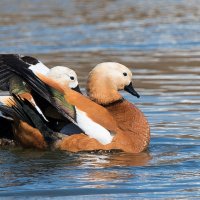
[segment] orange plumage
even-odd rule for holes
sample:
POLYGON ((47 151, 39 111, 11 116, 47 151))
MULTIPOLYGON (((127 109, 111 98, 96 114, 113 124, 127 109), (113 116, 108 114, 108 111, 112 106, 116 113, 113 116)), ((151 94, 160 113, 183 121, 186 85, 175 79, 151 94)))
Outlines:
POLYGON ((22 145, 20 146, 27 147, 31 148, 29 147, 40 149, 46 149, 48 145, 47 144, 43 136, 38 129, 34 128, 26 123, 27 122, 20 121, 16 123, 15 124, 13 127, 13 132, 14 130, 15 139, 22 145))
MULTIPOLYGON (((70 88, 59 83, 41 74, 36 75, 45 83, 63 94, 65 101, 72 105, 77 109, 85 113, 88 118, 110 131, 114 134, 111 142, 107 144, 103 144, 96 140, 82 133, 64 137, 54 143, 55 147, 62 150, 66 150, 74 152, 82 151, 101 150, 109 150, 116 149, 132 153, 138 153, 144 151, 148 146, 150 139, 150 128, 146 118, 145 117, 142 112, 131 103, 123 99, 121 95, 118 91, 125 89, 135 96, 140 97, 133 88, 131 83, 132 75, 131 71, 123 65, 116 63, 102 63, 93 69, 89 77, 88 86, 88 95, 93 101, 76 92, 71 90, 70 88), (105 107, 97 104, 103 104, 105 107)), ((32 132, 36 137, 32 140, 39 139, 39 144, 36 142, 29 143, 29 139, 25 140, 25 142, 38 148, 46 148, 46 145, 40 133, 31 128, 26 125, 20 123, 20 128, 24 129, 24 132, 32 132)), ((62 110, 62 107, 58 108, 62 110)))

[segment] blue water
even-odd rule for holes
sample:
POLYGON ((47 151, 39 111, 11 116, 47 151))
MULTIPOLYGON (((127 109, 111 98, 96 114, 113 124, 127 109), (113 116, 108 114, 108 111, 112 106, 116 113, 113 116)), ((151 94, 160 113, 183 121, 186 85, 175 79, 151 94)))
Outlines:
POLYGON ((151 125, 151 141, 148 151, 137 155, 117 152, 109 153, 102 152, 98 153, 81 153, 75 154, 67 152, 53 151, 43 151, 19 149, 0 149, 0 199, 10 199, 14 197, 20 199, 28 198, 35 199, 94 199, 200 199, 200 193, 200 99, 200 2, 196 0, 185 1, 181 0, 159 1, 154 0, 144 1, 133 1, 129 0, 119 1, 78 1, 50 0, 46 1, 2 0, 0 4, 0 47, 1 53, 19 53, 33 55, 43 61, 51 67, 55 65, 68 65, 77 71, 82 88, 84 89, 88 72, 98 63, 106 61, 115 61, 127 65, 133 72, 134 85, 142 98, 137 99, 123 92, 124 97, 135 104, 145 113, 151 125))

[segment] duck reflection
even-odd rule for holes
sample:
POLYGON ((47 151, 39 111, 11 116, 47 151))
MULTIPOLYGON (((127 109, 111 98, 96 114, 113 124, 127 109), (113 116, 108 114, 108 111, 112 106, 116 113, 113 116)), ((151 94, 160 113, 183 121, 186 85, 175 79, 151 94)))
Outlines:
POLYGON ((108 186, 110 187, 115 187, 115 184, 118 184, 126 182, 131 179, 135 177, 134 171, 133 168, 135 166, 144 166, 148 164, 152 157, 151 156, 148 152, 143 152, 139 154, 132 154, 121 152, 111 152, 107 153, 103 152, 99 152, 97 153, 89 154, 85 154, 83 158, 80 157, 81 163, 80 161, 81 164, 80 168, 87 169, 79 178, 80 180, 85 182, 85 184, 81 187, 106 188, 107 188, 109 183, 115 183, 110 185, 108 186))
POLYGON ((84 156, 84 160, 82 163, 83 166, 88 166, 92 165, 96 167, 104 168, 109 167, 124 166, 122 167, 131 166, 144 166, 148 164, 152 157, 148 151, 136 154, 112 151, 110 152, 101 151, 93 153, 87 154, 86 155, 88 156, 84 156))

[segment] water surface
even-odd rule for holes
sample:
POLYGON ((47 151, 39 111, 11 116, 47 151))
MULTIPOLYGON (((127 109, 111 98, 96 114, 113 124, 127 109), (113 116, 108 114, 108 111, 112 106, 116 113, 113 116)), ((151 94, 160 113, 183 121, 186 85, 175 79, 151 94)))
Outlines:
POLYGON ((134 84, 141 97, 137 99, 124 92, 123 96, 138 106, 147 116, 151 126, 151 143, 148 151, 137 155, 124 153, 82 153, 74 154, 66 152, 53 151, 55 152, 17 149, 0 149, 0 199, 14 197, 21 199, 28 198, 36 199, 44 198, 62 199, 67 196, 71 199, 150 199, 154 198, 163 199, 198 199, 200 195, 200 133, 200 99, 199 95, 200 89, 200 2, 196 0, 184 1, 158 1, 154 0, 146 1, 133 1, 129 0, 119 1, 72 1, 54 0, 42 1, 36 0, 29 2, 22 0, 2 0, 0 4, 0 48, 2 53, 21 53, 35 56, 46 63, 50 67, 57 65, 68 65, 77 71, 82 88, 84 88, 88 72, 98 63, 108 61, 116 61, 128 66, 133 72, 134 84))

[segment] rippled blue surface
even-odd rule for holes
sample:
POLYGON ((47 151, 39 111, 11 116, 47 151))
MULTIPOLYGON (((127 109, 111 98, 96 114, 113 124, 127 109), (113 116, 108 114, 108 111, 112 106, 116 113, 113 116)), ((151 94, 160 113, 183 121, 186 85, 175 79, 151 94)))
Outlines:
POLYGON ((81 85, 84 87, 88 72, 98 63, 106 61, 115 61, 125 64, 133 70, 135 86, 142 97, 139 100, 123 92, 124 97, 134 103, 142 110, 148 118, 151 125, 151 143, 148 151, 137 155, 122 153, 84 153, 74 154, 56 151, 52 152, 48 151, 43 152, 34 150, 12 149, 0 149, 0 199, 9 199, 13 197, 21 199, 29 198, 34 199, 62 199, 68 197, 72 199, 177 199, 200 199, 200 108, 200 13, 200 6, 199 1, 192 0, 158 1, 154 0, 146 1, 133 1, 129 0, 119 1, 55 1, 51 0, 47 1, 3 0, 0 4, 0 48, 2 53, 17 52, 36 56, 50 66, 59 65, 67 65, 72 67, 77 71, 81 85))

